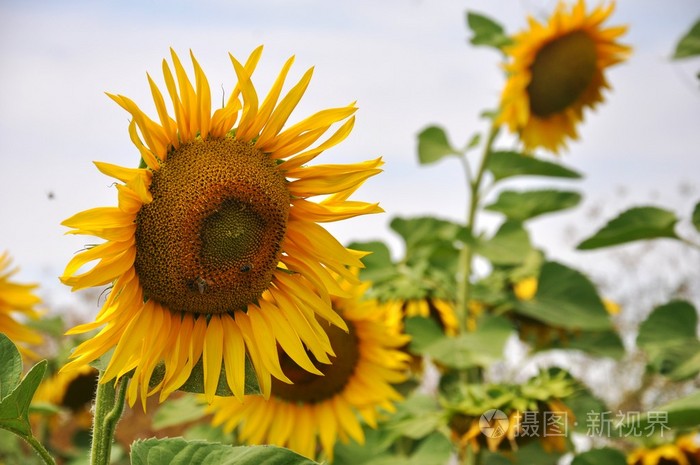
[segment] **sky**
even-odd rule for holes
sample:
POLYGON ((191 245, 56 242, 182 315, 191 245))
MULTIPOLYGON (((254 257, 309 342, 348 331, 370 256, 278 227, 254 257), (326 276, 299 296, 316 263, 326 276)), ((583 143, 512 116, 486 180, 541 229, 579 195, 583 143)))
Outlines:
MULTIPOLYGON (((103 94, 109 92, 127 95, 155 116, 145 73, 162 83, 160 63, 172 47, 183 57, 191 48, 207 74, 214 94, 230 90, 235 80, 227 52, 243 60, 259 44, 266 46, 254 80, 258 89, 267 90, 287 57, 297 55, 290 79, 299 78, 308 67, 315 66, 314 79, 291 120, 296 121, 320 109, 356 101, 359 108, 355 129, 347 140, 319 158, 318 163, 351 163, 381 156, 385 159, 384 173, 371 179, 355 195, 355 199, 381 203, 387 213, 330 224, 329 229, 342 241, 381 239, 388 242, 399 256, 401 243, 388 227, 391 218, 430 215, 462 222, 466 203, 463 173, 456 159, 421 167, 416 160, 416 134, 431 123, 445 127, 455 145, 463 145, 475 132, 487 129, 479 114, 496 106, 504 80, 499 53, 469 45, 465 17, 467 9, 494 17, 512 34, 525 26, 527 14, 545 18, 557 3, 550 0, 463 0, 255 1, 209 0, 194 2, 159 0, 109 2, 0 0, 0 218, 0 250, 8 250, 21 270, 18 279, 39 281, 55 301, 70 301, 70 291, 56 279, 69 259, 92 238, 66 235, 60 222, 74 213, 97 206, 117 205, 112 181, 95 169, 92 160, 135 166, 139 155, 127 136, 128 115, 103 94)), ((676 42, 700 16, 698 0, 619 0, 608 25, 629 24, 630 30, 621 40, 635 48, 631 59, 606 73, 613 88, 597 111, 587 113, 579 142, 573 142, 559 160, 584 174, 584 180, 573 183, 509 183, 508 188, 561 185, 583 191, 586 201, 573 211, 536 220, 530 226, 535 243, 555 258, 606 272, 599 252, 573 253, 574 243, 595 231, 621 209, 638 204, 654 204, 677 210, 687 218, 700 195, 700 85, 695 76, 700 69, 700 60, 670 61, 676 42)), ((670 245, 663 253, 681 257, 682 266, 696 266, 700 257, 670 245)), ((661 270, 652 262, 643 264, 652 281, 661 270)), ((485 215, 480 224, 487 229, 495 227, 498 217, 485 215)), ((509 148, 507 137, 499 147, 509 148)))

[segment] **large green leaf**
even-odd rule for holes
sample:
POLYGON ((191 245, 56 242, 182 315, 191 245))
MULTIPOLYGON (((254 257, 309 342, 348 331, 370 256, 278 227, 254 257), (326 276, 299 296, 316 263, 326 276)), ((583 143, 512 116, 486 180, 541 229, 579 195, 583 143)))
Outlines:
POLYGON ((490 155, 486 169, 492 173, 496 181, 515 176, 520 176, 525 175, 577 179, 582 177, 579 173, 558 163, 554 163, 538 159, 532 156, 510 151, 494 152, 490 155))
POLYGON ((685 301, 674 301, 655 308, 645 321, 641 323, 637 339, 637 346, 646 351, 649 361, 649 366, 655 371, 674 379, 687 379, 698 373, 694 368, 699 368, 696 358, 700 352, 700 342, 696 334, 698 319, 697 311, 693 305, 685 301))
POLYGON ((442 338, 425 348, 425 353, 431 356, 435 361, 455 369, 463 369, 475 366, 485 367, 502 359, 504 347, 508 337, 513 333, 513 328, 510 322, 502 317, 485 315, 477 321, 477 329, 472 332, 467 332, 455 337, 442 338))
POLYGON ((4 399, 16 388, 19 383, 22 371, 22 363, 21 356, 17 348, 5 334, 0 333, 0 400, 4 399))
POLYGON ((198 465, 202 464, 239 465, 309 465, 318 463, 289 450, 274 446, 242 446, 236 447, 220 444, 214 444, 201 441, 187 441, 181 438, 171 438, 167 439, 158 439, 136 440, 131 447, 131 465, 198 465))
POLYGON ((581 199, 581 195, 576 192, 568 191, 546 190, 535 190, 522 192, 510 191, 502 191, 495 202, 485 207, 488 210, 500 212, 511 220, 522 221, 544 214, 568 209, 577 206, 581 199))
POLYGON ((692 223, 697 231, 700 232, 700 202, 698 202, 695 206, 692 215, 692 223))
POLYGON ((521 223, 517 221, 505 221, 491 239, 479 242, 477 246, 476 252, 489 260, 495 265, 517 265, 523 263, 528 256, 532 249, 527 231, 523 227, 521 223))
POLYGON ((512 39, 506 35, 502 26, 492 19, 480 14, 468 10, 467 15, 467 23, 469 28, 473 31, 474 35, 469 41, 474 45, 482 45, 494 47, 500 49, 512 43, 512 39))
POLYGON ((28 437, 32 435, 31 428, 28 416, 30 404, 35 392, 43 377, 48 362, 43 360, 32 367, 19 384, 12 392, 0 401, 0 428, 7 429, 21 436, 28 437))
POLYGON ((627 463, 625 455, 619 450, 611 448, 602 448, 600 449, 593 449, 578 455, 572 461, 571 465, 598 465, 602 464, 609 465, 626 465, 627 463))
POLYGON ((443 128, 436 126, 430 126, 421 131, 418 136, 418 156, 420 164, 427 164, 434 163, 449 155, 459 155, 460 153, 455 149, 451 145, 443 128))
POLYGON ((516 312, 556 327, 574 330, 607 331, 613 328, 608 314, 594 286, 588 278, 579 272, 556 262, 548 262, 543 265, 539 276, 537 293, 532 300, 515 302, 515 308, 516 312))
POLYGON ((656 207, 646 206, 629 209, 610 221, 594 235, 580 243, 577 247, 580 251, 621 244, 639 240, 659 238, 677 238, 675 231, 675 226, 678 220, 673 212, 656 207))
POLYGON ((676 59, 690 57, 700 55, 700 21, 699 19, 681 39, 678 43, 673 58, 676 59))

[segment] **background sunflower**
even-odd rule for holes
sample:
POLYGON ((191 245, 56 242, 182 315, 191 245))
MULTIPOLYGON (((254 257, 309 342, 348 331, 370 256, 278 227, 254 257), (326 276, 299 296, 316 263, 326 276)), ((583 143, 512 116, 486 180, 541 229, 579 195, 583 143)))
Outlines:
POLYGON ((409 342, 408 336, 399 333, 377 316, 382 310, 375 300, 360 300, 364 286, 355 291, 352 298, 333 298, 333 307, 345 320, 349 329, 348 334, 335 327, 324 324, 336 355, 329 366, 313 361, 320 371, 316 375, 303 369, 288 356, 282 356, 283 371, 295 384, 287 384, 274 380, 269 400, 258 396, 246 396, 242 402, 231 398, 216 398, 207 411, 213 414, 213 424, 222 425, 226 432, 238 428, 240 440, 252 444, 268 443, 288 447, 308 457, 316 457, 318 444, 328 460, 332 460, 334 445, 338 438, 345 443, 350 439, 363 444, 364 434, 359 419, 376 428, 379 413, 395 411, 393 403, 403 398, 391 385, 403 382, 407 377, 409 356, 397 349, 409 342))
POLYGON ((11 278, 20 270, 16 268, 10 268, 12 261, 7 250, 0 255, 0 331, 8 336, 12 341, 16 343, 21 353, 25 356, 36 358, 36 354, 26 346, 40 344, 43 340, 39 333, 26 325, 26 321, 38 319, 39 315, 35 307, 42 301, 33 291, 39 286, 35 284, 23 284, 16 282, 11 278))
POLYGON ((529 17, 529 29, 513 36, 513 44, 503 48, 509 60, 505 66, 507 80, 501 98, 501 109, 497 121, 508 126, 511 131, 518 133, 526 151, 532 151, 539 146, 556 153, 566 145, 565 139, 578 139, 576 126, 583 118, 584 108, 593 108, 603 100, 602 90, 610 87, 603 73, 607 68, 626 59, 631 48, 616 41, 626 30, 627 26, 603 27, 603 23, 613 11, 614 3, 597 7, 587 14, 585 0, 579 0, 570 10, 564 2, 559 2, 555 11, 544 24, 529 17))

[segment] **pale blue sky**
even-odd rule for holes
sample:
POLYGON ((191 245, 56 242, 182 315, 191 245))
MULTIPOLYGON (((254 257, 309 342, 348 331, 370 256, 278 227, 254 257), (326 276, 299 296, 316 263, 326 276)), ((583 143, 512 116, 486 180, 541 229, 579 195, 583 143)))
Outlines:
MULTIPOLYGON (((54 284, 66 261, 91 238, 65 236, 59 221, 86 208, 116 204, 116 192, 90 162, 96 160, 125 165, 136 165, 138 156, 127 135, 128 115, 104 95, 104 91, 125 94, 151 112, 146 72, 161 82, 160 63, 172 45, 182 56, 191 48, 203 66, 214 91, 231 88, 234 76, 226 52, 244 58, 257 44, 266 45, 255 83, 266 90, 289 54, 298 56, 291 76, 298 79, 308 66, 317 66, 308 94, 292 118, 297 120, 318 109, 358 100, 357 126, 348 140, 318 160, 323 163, 360 161, 381 155, 386 159, 385 172, 369 181, 356 195, 357 199, 380 202, 388 213, 334 224, 330 229, 343 241, 381 238, 399 246, 387 225, 392 217, 429 214, 460 221, 465 207, 463 177, 455 159, 420 168, 415 157, 415 134, 432 122, 445 126, 457 146, 484 127, 477 114, 496 105, 503 82, 498 53, 468 46, 464 16, 469 8, 495 17, 512 33, 524 26, 527 12, 544 17, 556 3, 550 0, 393 0, 344 2, 313 0, 294 2, 275 0, 244 2, 226 0, 97 2, 93 1, 0 1, 0 158, 3 167, 0 188, 0 250, 10 250, 25 279, 41 279, 54 284)), ((672 63, 669 58, 678 39, 700 15, 698 0, 621 0, 608 25, 628 23, 631 31, 622 39, 636 50, 628 63, 612 69, 607 75, 614 89, 596 113, 589 113, 581 129, 582 143, 573 143, 561 159, 587 177, 577 185, 592 203, 601 202, 607 216, 627 205, 650 201, 651 190, 660 193, 654 202, 688 209, 691 202, 679 203, 678 184, 695 185, 694 198, 700 198, 700 87, 693 74, 700 70, 700 60, 672 63), (630 192, 623 198, 614 197, 619 185, 630 192)), ((595 230, 604 220, 588 221, 585 206, 565 215, 545 217, 533 224, 536 244, 549 248, 553 255, 570 261, 578 259, 561 243, 562 229, 574 222, 581 234, 595 230)), ((54 298, 67 300, 68 288, 56 287, 54 298)))

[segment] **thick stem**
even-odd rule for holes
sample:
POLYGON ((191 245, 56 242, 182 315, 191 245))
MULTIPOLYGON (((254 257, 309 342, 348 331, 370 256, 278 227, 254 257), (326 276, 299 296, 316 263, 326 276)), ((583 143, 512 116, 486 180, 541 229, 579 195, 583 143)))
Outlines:
MULTIPOLYGON (((472 241, 476 224, 476 214, 480 204, 481 185, 492 150, 492 146, 497 136, 499 129, 498 125, 492 125, 484 149, 475 177, 471 178, 466 159, 463 161, 467 166, 465 169, 468 179, 470 197, 466 214, 466 228, 468 236, 468 241, 472 241)), ((469 314, 469 306, 471 290, 471 282, 472 268, 474 253, 474 243, 467 242, 461 250, 459 260, 458 307, 457 313, 458 313, 460 332, 463 333, 467 331, 467 318, 469 314)))
POLYGON ((95 411, 90 461, 91 465, 106 465, 110 464, 111 449, 117 424, 123 411, 128 380, 125 376, 117 382, 113 381, 98 384, 97 392, 95 402, 95 411))
POLYGON ((49 453, 43 445, 34 436, 30 435, 28 437, 22 436, 22 437, 35 451, 47 465, 57 465, 54 459, 49 453))

